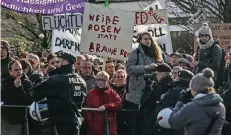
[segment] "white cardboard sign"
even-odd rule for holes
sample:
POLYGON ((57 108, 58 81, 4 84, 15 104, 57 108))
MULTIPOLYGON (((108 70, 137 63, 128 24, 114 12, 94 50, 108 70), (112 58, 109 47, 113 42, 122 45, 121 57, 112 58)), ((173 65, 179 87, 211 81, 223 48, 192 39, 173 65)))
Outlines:
POLYGON ((168 24, 168 20, 167 13, 166 9, 163 9, 159 10, 155 10, 143 11, 139 11, 135 13, 135 24, 137 25, 152 24, 168 24))
POLYGON ((64 14, 49 16, 42 16, 42 22, 43 30, 47 30, 60 29, 70 29, 82 27, 83 19, 83 15, 80 13, 75 13, 73 14, 64 14))
POLYGON ((80 55, 79 50, 81 37, 80 34, 82 34, 77 31, 79 30, 69 29, 70 30, 64 29, 61 29, 57 30, 53 30, 52 37, 52 43, 51 52, 56 52, 62 50, 62 51, 70 53, 75 56, 80 55))
POLYGON ((161 47, 164 52, 171 53, 173 52, 172 44, 169 28, 170 27, 166 24, 150 24, 148 25, 138 25, 134 27, 134 31, 135 29, 136 33, 149 32, 153 39, 154 40, 158 41, 157 42, 161 47))
POLYGON ((125 59, 132 50, 132 42, 134 22, 135 16, 134 12, 128 12, 120 10, 115 9, 103 8, 101 6, 93 4, 85 3, 84 18, 82 33, 80 49, 80 52, 98 55, 104 57, 108 57, 118 59, 125 59))

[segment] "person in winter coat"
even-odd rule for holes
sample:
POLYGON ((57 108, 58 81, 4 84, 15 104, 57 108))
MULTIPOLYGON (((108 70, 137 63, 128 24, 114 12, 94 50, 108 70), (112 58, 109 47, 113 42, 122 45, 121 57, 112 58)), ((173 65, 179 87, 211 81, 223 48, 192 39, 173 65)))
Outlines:
MULTIPOLYGON (((129 103, 129 109, 134 110, 138 110, 142 93, 142 91, 145 87, 144 75, 147 74, 153 73, 156 67, 156 63, 164 61, 162 59, 162 55, 160 47, 153 41, 151 36, 150 35, 150 34, 145 32, 145 33, 140 34, 138 41, 139 45, 137 49, 133 50, 130 54, 126 65, 126 70, 129 76, 128 84, 128 88, 126 96, 126 99, 129 103)), ((131 113, 131 114, 128 118, 128 123, 130 127, 131 131, 130 129, 131 134, 135 134, 136 132, 136 128, 137 122, 136 124, 137 113, 131 113)))
POLYGON ((10 57, 9 48, 9 43, 6 41, 1 41, 1 78, 4 78, 8 76, 9 75, 8 70, 8 63, 13 59, 10 57))
MULTIPOLYGON (((9 76, 3 79, 2 78, 1 91, 1 101, 6 105, 27 105, 31 104, 31 99, 27 91, 32 87, 32 83, 31 82, 28 78, 22 71, 22 67, 19 61, 14 60, 9 63, 9 76)), ((16 108, 6 107, 1 107, 1 134, 6 135, 20 135, 22 132, 22 127, 24 122, 25 114, 25 108, 20 108, 14 107, 16 108)))
POLYGON ((151 135, 152 134, 156 134, 155 124, 156 114, 156 109, 159 105, 159 104, 162 94, 166 93, 167 90, 171 88, 171 84, 173 81, 172 75, 171 72, 171 68, 168 64, 165 63, 159 64, 156 69, 156 77, 158 81, 153 87, 153 88, 146 87, 143 91, 143 93, 141 97, 141 106, 140 110, 142 114, 141 117, 140 122, 141 120, 141 134, 147 134, 151 135))
POLYGON ((171 86, 173 87, 171 88, 162 96, 161 103, 161 109, 168 107, 174 107, 180 97, 180 94, 182 90, 186 90, 188 87, 191 79, 193 78, 194 74, 191 72, 187 70, 183 70, 179 71, 179 77, 176 81, 175 80, 171 86))
MULTIPOLYGON (((157 109, 157 113, 158 112, 165 108, 173 108, 179 99, 180 98, 180 94, 182 90, 186 90, 188 88, 190 80, 191 80, 194 75, 193 73, 187 70, 181 70, 179 73, 179 78, 175 81, 172 83, 171 88, 166 93, 162 95, 162 98, 160 104, 159 109, 157 109)), ((167 129, 160 127, 158 129, 158 134, 163 135, 182 135, 183 133, 183 131, 181 130, 167 129)))
POLYGON ((104 129, 105 131, 105 120, 106 122, 104 115, 105 115, 103 111, 108 111, 108 116, 107 120, 108 122, 109 134, 112 135, 116 135, 117 133, 117 129, 116 112, 120 110, 122 107, 122 101, 118 94, 112 89, 109 86, 109 75, 104 71, 102 71, 97 74, 96 79, 97 77, 97 86, 88 93, 86 98, 85 101, 85 106, 83 107, 92 108, 98 108, 99 111, 85 111, 84 114, 84 121, 86 122, 87 126, 87 135, 103 135, 105 134, 104 129))
POLYGON ((175 129, 183 128, 184 126, 184 133, 187 135, 220 135, 221 133, 222 128, 225 122, 225 113, 226 111, 224 106, 222 103, 222 98, 215 92, 213 79, 214 74, 212 70, 208 68, 207 68, 203 70, 203 73, 200 73, 193 77, 190 83, 189 87, 190 91, 187 91, 181 95, 180 99, 177 103, 170 116, 169 121, 170 126, 175 129), (193 97, 194 97, 190 103, 190 101, 193 95, 193 97))
POLYGON ((81 70, 80 68, 81 72, 81 75, 82 77, 85 81, 87 85, 87 92, 88 92, 94 88, 95 88, 96 82, 96 78, 93 71, 93 62, 92 64, 91 60, 87 59, 89 60, 83 60, 81 66, 81 70))
POLYGON ((86 95, 86 83, 79 74, 73 73, 73 66, 75 58, 72 54, 59 50, 56 54, 59 60, 58 67, 53 70, 53 76, 51 76, 47 79, 40 83, 35 86, 32 96, 32 99, 37 102, 45 98, 47 99, 48 110, 50 117, 49 123, 51 128, 54 129, 53 134, 66 135, 79 135, 79 128, 82 123, 81 116, 78 109, 81 109, 86 95))
MULTIPOLYGON (((120 69, 116 71, 113 78, 113 83, 111 84, 111 88, 119 95, 123 102, 123 109, 127 108, 126 107, 126 103, 124 95, 125 95, 126 89, 126 82, 127 74, 125 70, 121 69, 120 69)), ((130 112, 119 111, 118 113, 117 111, 117 123, 118 125, 117 130, 117 134, 120 135, 125 135, 130 133, 127 131, 126 124, 126 117, 129 116, 130 112)))
POLYGON ((197 65, 196 70, 196 74, 201 72, 203 69, 207 67, 212 69, 214 71, 215 75, 214 80, 216 86, 218 73, 220 69, 221 60, 222 56, 222 51, 218 44, 214 40, 213 38, 211 29, 207 26, 202 26, 199 30, 199 36, 200 40, 198 44, 199 48, 196 54, 195 59, 196 60, 195 65, 197 65))

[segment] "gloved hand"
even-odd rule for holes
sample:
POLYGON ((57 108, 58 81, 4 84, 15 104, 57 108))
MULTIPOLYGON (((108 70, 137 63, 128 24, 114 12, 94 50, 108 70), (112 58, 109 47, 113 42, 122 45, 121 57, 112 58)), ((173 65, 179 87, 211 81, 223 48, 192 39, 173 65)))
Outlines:
POLYGON ((193 97, 191 93, 191 91, 187 90, 185 91, 184 89, 181 93, 180 100, 182 102, 185 104, 191 101, 191 97, 192 99, 193 97))

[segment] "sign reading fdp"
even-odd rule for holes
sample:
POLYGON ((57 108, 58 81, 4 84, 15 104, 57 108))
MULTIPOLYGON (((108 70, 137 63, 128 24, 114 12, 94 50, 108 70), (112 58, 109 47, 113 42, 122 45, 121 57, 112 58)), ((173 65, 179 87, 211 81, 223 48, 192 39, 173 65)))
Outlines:
POLYGON ((166 9, 161 9, 159 10, 142 11, 139 11, 135 13, 135 24, 138 25, 153 24, 168 24, 168 20, 167 13, 166 9))

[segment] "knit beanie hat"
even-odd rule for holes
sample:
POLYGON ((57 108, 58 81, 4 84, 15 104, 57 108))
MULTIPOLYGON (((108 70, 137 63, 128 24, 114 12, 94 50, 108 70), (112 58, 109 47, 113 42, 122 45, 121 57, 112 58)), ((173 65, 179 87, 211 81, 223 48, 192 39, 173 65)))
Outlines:
POLYGON ((179 74, 179 80, 188 81, 189 81, 193 78, 194 74, 190 71, 188 70, 184 70, 184 69, 180 71, 179 74))
POLYGON ((178 63, 181 64, 183 64, 187 66, 188 67, 190 67, 190 63, 187 59, 183 58, 181 58, 178 63))
POLYGON ((203 72, 198 74, 192 78, 191 83, 191 87, 194 91, 203 92, 209 88, 213 88, 214 86, 214 80, 213 82, 214 73, 212 69, 208 68, 207 68, 203 70, 203 72))
POLYGON ((167 64, 165 63, 163 63, 161 64, 156 67, 156 71, 159 72, 171 72, 172 71, 171 67, 167 64))
POLYGON ((211 39, 212 37, 212 32, 210 28, 208 27, 210 26, 201 26, 201 28, 199 30, 199 36, 202 35, 209 35, 211 39))

